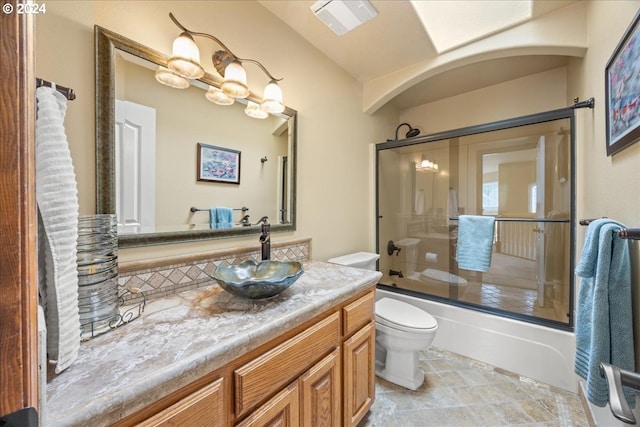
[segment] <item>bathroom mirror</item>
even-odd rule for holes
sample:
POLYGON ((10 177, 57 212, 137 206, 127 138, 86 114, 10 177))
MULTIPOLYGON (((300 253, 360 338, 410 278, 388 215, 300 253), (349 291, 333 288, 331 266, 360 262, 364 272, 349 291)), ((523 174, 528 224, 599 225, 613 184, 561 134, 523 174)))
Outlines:
MULTIPOLYGON (((232 106, 219 106, 208 101, 204 95, 209 86, 219 87, 222 78, 208 73, 185 89, 174 89, 159 84, 153 76, 157 67, 166 65, 168 56, 99 26, 95 26, 96 72, 96 213, 117 213, 119 217, 118 237, 120 247, 130 247, 183 242, 258 234, 261 226, 255 225, 262 216, 269 216, 272 232, 294 231, 296 223, 296 111, 287 107, 282 114, 262 120, 248 117, 244 112, 246 100, 237 100, 232 106), (217 153, 233 153, 236 157, 238 178, 233 183, 215 179, 203 180, 198 172, 206 151, 217 153), (153 110, 153 119, 148 126, 153 132, 142 131, 136 126, 127 126, 129 119, 121 111, 130 111, 131 105, 153 110), (219 228, 210 220, 210 208, 229 207, 233 209, 233 227, 219 228), (137 135, 155 133, 152 149, 144 148, 137 135)), ((252 93, 247 99, 259 102, 259 98, 252 93)))

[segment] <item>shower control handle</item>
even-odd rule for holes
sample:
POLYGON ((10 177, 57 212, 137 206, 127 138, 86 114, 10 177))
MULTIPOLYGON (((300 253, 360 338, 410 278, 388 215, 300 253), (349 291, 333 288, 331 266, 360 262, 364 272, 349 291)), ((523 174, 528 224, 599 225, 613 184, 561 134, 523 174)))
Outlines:
POLYGON ((389 240, 387 247, 387 254, 390 256, 392 256, 394 252, 396 252, 396 256, 398 256, 401 250, 401 248, 397 247, 392 240, 389 240))

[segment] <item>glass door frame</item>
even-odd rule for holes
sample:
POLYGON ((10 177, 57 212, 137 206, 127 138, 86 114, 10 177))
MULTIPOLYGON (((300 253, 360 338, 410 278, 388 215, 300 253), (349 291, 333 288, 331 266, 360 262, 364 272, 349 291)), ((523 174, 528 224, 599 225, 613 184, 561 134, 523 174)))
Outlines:
POLYGON ((433 300, 451 305, 483 312, 507 318, 562 330, 574 331, 575 285, 575 278, 573 272, 575 268, 576 215, 575 152, 575 106, 561 109, 523 116, 477 125, 440 132, 408 139, 392 140, 376 144, 375 162, 376 222, 376 252, 380 253, 380 192, 379 172, 380 152, 390 149, 434 142, 483 133, 502 130, 557 120, 568 119, 570 124, 569 164, 571 181, 570 190, 570 236, 569 249, 570 253, 569 280, 569 309, 567 314, 568 322, 561 322, 473 304, 381 284, 377 285, 381 289, 401 293, 420 298, 433 300))

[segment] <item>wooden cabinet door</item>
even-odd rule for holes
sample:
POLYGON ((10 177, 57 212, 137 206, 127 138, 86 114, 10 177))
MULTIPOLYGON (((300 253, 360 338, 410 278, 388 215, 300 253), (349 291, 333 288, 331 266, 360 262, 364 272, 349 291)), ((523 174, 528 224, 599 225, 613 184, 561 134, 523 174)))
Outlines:
POLYGON ((339 313, 334 313, 290 339, 244 365, 234 371, 235 389, 235 408, 237 417, 242 417, 253 410, 267 397, 278 391, 312 367, 319 358, 339 345, 340 339, 340 322, 339 313))
POLYGON ((375 328, 373 322, 365 326, 350 338, 343 343, 343 397, 344 427, 352 427, 357 425, 371 407, 375 397, 375 328))
POLYGON ((248 418, 236 425, 236 427, 299 427, 299 415, 300 411, 299 406, 299 394, 298 381, 291 384, 275 396, 253 412, 248 418))
POLYGON ((339 427, 341 423, 341 407, 340 348, 337 349, 319 362, 300 378, 301 400, 301 425, 305 427, 339 427))
POLYGON ((137 425, 139 427, 149 427, 153 426, 170 427, 200 427, 204 426, 211 427, 227 427, 224 403, 224 378, 220 378, 214 382, 189 395, 175 404, 137 425))

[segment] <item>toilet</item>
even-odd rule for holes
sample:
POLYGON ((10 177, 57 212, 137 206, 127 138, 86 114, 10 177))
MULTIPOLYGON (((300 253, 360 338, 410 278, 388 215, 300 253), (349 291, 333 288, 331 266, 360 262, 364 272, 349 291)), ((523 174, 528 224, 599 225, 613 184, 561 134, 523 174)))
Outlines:
MULTIPOLYGON (((417 307, 399 300, 385 297, 375 302, 376 344, 376 375, 390 382, 412 390, 418 389, 424 381, 424 373, 419 366, 419 352, 429 347, 435 336, 438 326, 436 320, 428 313, 417 307)), ((374 253, 361 252, 330 259, 327 262, 343 265, 374 270, 379 255, 374 253)))

